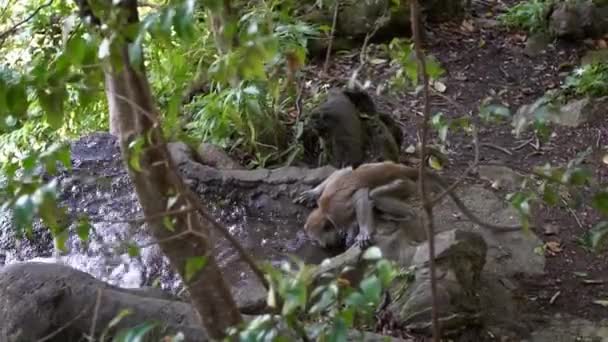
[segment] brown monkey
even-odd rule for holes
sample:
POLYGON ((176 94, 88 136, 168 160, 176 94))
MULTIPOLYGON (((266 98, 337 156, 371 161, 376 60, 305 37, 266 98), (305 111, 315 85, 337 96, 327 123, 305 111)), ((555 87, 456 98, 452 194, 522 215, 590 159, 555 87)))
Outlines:
MULTIPOLYGON (((318 207, 311 212, 305 224, 304 228, 308 235, 323 244, 330 245, 335 244, 358 228, 358 233, 354 241, 359 244, 368 244, 374 231, 373 220, 373 205, 382 212, 398 216, 406 202, 402 201, 416 191, 415 182, 418 177, 418 169, 391 162, 363 164, 356 169, 348 168, 338 170, 316 187, 303 193, 297 201, 316 198, 318 207)), ((505 232, 520 230, 522 226, 502 226, 494 225, 484 222, 472 213, 453 192, 447 193, 459 208, 470 220, 479 225, 495 231, 505 232)), ((431 183, 441 190, 447 189, 447 185, 440 176, 429 171, 425 171, 431 183)))

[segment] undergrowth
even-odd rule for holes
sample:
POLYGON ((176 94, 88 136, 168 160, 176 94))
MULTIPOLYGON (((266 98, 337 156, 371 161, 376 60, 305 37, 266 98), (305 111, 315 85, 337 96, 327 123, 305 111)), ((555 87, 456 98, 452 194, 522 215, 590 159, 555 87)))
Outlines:
POLYGON ((522 29, 531 33, 541 32, 547 29, 547 13, 550 7, 555 2, 552 0, 527 0, 519 3, 514 6, 509 8, 507 12, 499 16, 499 20, 508 27, 514 29, 522 29))

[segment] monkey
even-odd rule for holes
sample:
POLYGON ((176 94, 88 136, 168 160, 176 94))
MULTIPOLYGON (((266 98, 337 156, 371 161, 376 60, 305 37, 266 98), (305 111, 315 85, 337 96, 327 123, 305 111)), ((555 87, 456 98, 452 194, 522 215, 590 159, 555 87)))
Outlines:
MULTIPOLYGON (((313 189, 303 192, 297 200, 300 202, 317 198, 317 207, 309 215, 304 226, 305 230, 310 237, 325 245, 331 245, 336 243, 353 232, 353 221, 358 224, 358 233, 355 239, 355 243, 365 246, 371 242, 371 237, 374 232, 373 219, 373 205, 385 206, 381 210, 398 216, 405 202, 400 203, 416 190, 413 182, 418 180, 418 169, 388 161, 384 162, 363 164, 356 168, 344 168, 336 171, 323 182, 313 189), (366 201, 372 198, 371 205, 366 201)), ((448 194, 462 212, 473 222, 485 228, 498 232, 508 232, 522 230, 522 226, 502 226, 486 223, 473 214, 451 190, 448 194)), ((440 176, 426 169, 425 174, 433 185, 441 190, 447 189, 447 184, 440 176)))
POLYGON ((322 139, 321 144, 329 151, 332 158, 328 163, 340 168, 350 166, 357 167, 365 161, 370 162, 389 160, 398 162, 400 147, 403 141, 403 136, 401 130, 390 115, 377 111, 374 101, 368 93, 360 87, 353 85, 340 89, 333 89, 329 92, 327 100, 313 111, 309 117, 309 125, 322 139))
POLYGON ((363 126, 359 117, 357 108, 348 96, 341 90, 334 89, 329 92, 327 100, 315 109, 310 116, 310 123, 312 127, 326 143, 330 149, 333 159, 330 163, 337 167, 342 168, 350 166, 356 167, 363 163, 364 157, 365 136, 363 126))

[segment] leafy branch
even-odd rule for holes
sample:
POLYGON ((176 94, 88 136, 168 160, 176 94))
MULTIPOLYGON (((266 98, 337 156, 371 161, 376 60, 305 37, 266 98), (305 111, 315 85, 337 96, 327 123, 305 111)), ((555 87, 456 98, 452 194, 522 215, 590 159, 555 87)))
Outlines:
POLYGON ((6 30, 0 33, 0 47, 2 46, 8 37, 16 31, 23 25, 27 23, 31 20, 43 9, 51 6, 54 0, 49 0, 48 2, 38 7, 28 16, 15 24, 6 30))

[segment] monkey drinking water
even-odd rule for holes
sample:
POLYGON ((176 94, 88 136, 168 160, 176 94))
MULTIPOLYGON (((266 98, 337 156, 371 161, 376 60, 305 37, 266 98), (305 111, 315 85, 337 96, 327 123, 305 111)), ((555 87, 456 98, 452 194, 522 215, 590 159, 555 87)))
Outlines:
MULTIPOLYGON (((415 182, 418 177, 418 169, 391 162, 363 164, 356 169, 346 168, 338 170, 315 188, 303 193, 297 200, 301 201, 317 198, 317 208, 312 211, 305 224, 305 230, 310 237, 325 245, 331 245, 335 243, 342 237, 347 236, 358 227, 358 233, 355 242, 364 245, 369 243, 374 232, 373 213, 373 206, 384 206, 376 209, 398 217, 401 210, 406 203, 402 201, 416 192, 415 182)), ((470 220, 479 225, 497 232, 507 232, 521 230, 522 226, 503 226, 495 225, 484 222, 472 213, 452 191, 447 193, 458 207, 470 220)), ((430 183, 440 190, 445 190, 447 185, 440 176, 430 171, 424 171, 430 183)))

